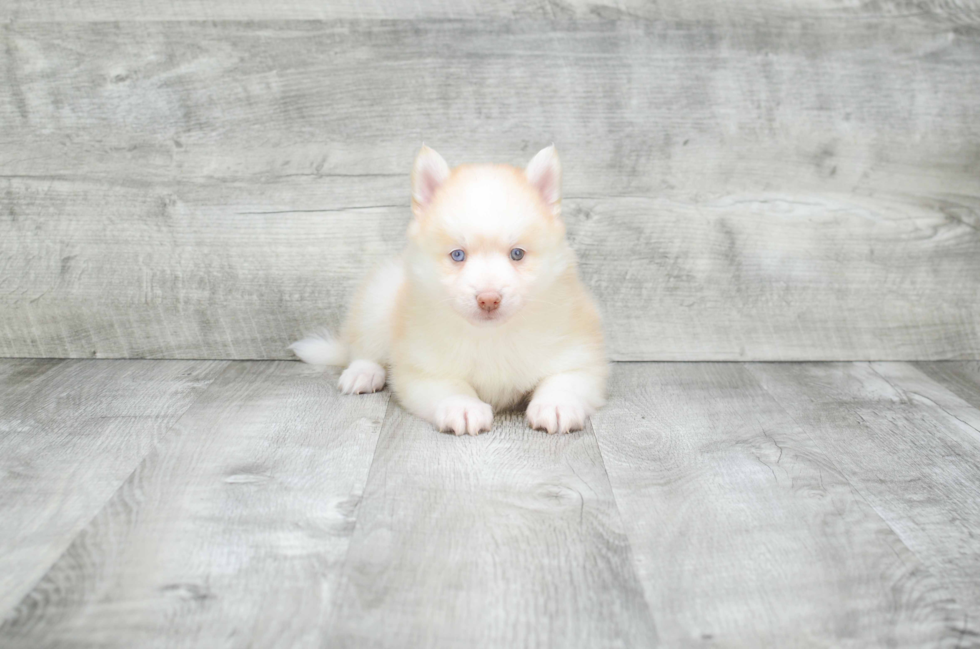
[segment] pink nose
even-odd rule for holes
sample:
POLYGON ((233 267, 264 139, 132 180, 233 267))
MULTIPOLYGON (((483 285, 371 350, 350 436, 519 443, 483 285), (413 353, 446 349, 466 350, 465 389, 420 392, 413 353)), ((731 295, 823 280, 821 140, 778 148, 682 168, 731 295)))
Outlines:
POLYGON ((485 291, 480 293, 475 297, 481 309, 487 312, 491 312, 495 310, 499 307, 501 300, 501 295, 494 291, 485 291))

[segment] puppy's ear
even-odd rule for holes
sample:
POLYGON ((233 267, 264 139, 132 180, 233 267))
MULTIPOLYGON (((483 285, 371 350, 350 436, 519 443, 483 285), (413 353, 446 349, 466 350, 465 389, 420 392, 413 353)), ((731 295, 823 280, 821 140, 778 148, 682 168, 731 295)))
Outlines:
POLYGON ((416 217, 420 218, 432 200, 437 190, 448 177, 450 173, 449 167, 444 159, 437 152, 423 144, 414 162, 411 178, 412 192, 412 209, 416 217))
POLYGON ((560 216, 561 188, 561 165, 555 147, 551 145, 538 152, 528 164, 525 171, 528 181, 537 189, 545 203, 550 207, 556 216, 560 216))

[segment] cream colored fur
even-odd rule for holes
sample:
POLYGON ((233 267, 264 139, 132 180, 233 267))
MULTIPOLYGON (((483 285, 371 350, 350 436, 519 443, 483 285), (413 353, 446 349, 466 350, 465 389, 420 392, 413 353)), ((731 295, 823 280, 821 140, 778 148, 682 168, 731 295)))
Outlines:
POLYGON ((539 152, 524 171, 504 165, 467 165, 451 170, 436 152, 424 146, 416 159, 412 177, 413 220, 408 231, 408 243, 400 259, 388 262, 369 277, 353 303, 341 338, 311 336, 290 346, 302 360, 319 365, 347 365, 338 384, 345 394, 380 391, 388 373, 395 394, 405 408, 443 430, 474 435, 491 428, 493 411, 512 407, 530 400, 525 413, 532 427, 555 433, 581 429, 590 415, 603 404, 607 369, 600 319, 596 307, 578 277, 574 253, 567 244, 560 214, 560 164, 553 146, 539 152), (481 306, 476 296, 496 296, 500 307, 481 306), (462 251, 466 259, 458 262, 450 256, 454 250, 462 251), (511 257, 515 247, 525 252, 522 260, 511 257))

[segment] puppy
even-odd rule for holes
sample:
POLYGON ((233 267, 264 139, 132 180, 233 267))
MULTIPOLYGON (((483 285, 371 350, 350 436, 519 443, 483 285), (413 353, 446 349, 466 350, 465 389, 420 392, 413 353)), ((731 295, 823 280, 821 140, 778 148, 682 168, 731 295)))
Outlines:
POLYGON ((386 263, 366 281, 350 310, 341 338, 314 335, 289 346, 301 360, 314 365, 346 365, 338 384, 344 394, 381 391, 388 377, 397 398, 407 410, 433 423, 440 431, 474 435, 491 428, 494 411, 528 402, 526 417, 532 427, 554 433, 583 429, 587 418, 603 404, 608 369, 599 314, 578 276, 575 255, 567 243, 560 213, 560 163, 553 145, 537 153, 524 171, 507 165, 463 165, 451 170, 440 155, 424 145, 415 160, 411 178, 413 219, 407 230, 408 243, 400 259, 386 263))

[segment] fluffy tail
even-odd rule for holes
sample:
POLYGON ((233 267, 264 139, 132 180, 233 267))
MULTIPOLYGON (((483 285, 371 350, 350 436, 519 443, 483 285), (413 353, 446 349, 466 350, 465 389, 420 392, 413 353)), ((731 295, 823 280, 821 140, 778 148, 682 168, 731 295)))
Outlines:
POLYGON ((319 334, 313 334, 290 345, 289 349, 293 351, 299 359, 309 364, 317 366, 346 366, 349 360, 349 350, 346 344, 335 338, 328 332, 325 331, 319 334))

